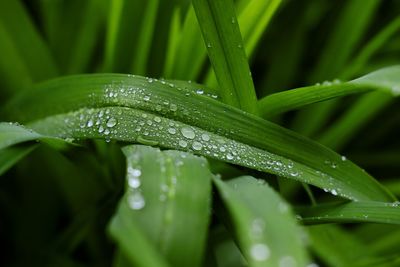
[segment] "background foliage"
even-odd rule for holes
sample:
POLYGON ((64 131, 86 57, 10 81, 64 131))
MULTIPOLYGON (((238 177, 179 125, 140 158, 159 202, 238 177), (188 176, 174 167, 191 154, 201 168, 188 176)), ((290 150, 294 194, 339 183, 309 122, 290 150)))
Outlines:
POLYGON ((2 0, 0 4, 0 176, 0 266, 271 266, 275 267, 326 266, 400 266, 400 207, 397 199, 400 194, 399 168, 400 158, 398 96, 400 92, 400 76, 399 1, 359 0, 326 1, 254 0, 131 0, 2 0))

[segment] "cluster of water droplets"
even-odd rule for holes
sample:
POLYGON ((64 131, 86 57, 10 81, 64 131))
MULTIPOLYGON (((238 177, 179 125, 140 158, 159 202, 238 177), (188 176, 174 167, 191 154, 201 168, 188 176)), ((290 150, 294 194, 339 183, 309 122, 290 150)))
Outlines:
POLYGON ((143 196, 141 188, 142 184, 141 180, 142 172, 141 168, 139 167, 141 157, 139 153, 135 151, 135 152, 130 154, 127 158, 127 171, 126 176, 127 188, 126 192, 127 192, 126 200, 129 207, 134 210, 140 210, 144 208, 146 203, 144 196, 143 196))
POLYGON ((128 193, 127 197, 127 201, 130 208, 134 210, 138 210, 142 209, 145 205, 145 200, 141 192, 141 182, 140 177, 142 173, 141 170, 130 165, 129 164, 127 171, 127 182, 128 186, 127 193, 128 193))
POLYGON ((341 84, 343 82, 339 79, 335 79, 331 81, 324 81, 321 83, 316 83, 315 86, 329 86, 341 84))
POLYGON ((270 249, 267 244, 263 241, 264 235, 265 225, 265 221, 261 218, 257 218, 253 219, 249 228, 248 228, 250 232, 249 232, 251 239, 255 242, 251 245, 250 250, 250 255, 253 260, 258 261, 265 261, 269 259, 271 255, 271 253, 270 249))

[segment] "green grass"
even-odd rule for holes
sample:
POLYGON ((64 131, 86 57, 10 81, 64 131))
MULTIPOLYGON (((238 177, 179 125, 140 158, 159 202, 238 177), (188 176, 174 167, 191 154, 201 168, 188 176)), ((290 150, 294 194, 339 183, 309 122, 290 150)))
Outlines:
POLYGON ((358 0, 338 1, 222 0, 178 0, 168 1, 88 0, 31 1, 17 0, 0 3, 0 207, 0 266, 104 266, 127 267, 209 266, 222 267, 244 266, 255 267, 376 266, 395 267, 400 265, 400 214, 399 105, 400 84, 399 5, 396 1, 358 0))

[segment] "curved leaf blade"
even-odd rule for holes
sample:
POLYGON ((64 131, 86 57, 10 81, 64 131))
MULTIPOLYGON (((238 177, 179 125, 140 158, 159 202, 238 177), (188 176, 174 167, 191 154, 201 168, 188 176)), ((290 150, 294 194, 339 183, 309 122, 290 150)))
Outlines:
MULTIPOLYGON (((308 262, 306 251, 301 239, 301 234, 294 217, 288 205, 265 183, 260 183, 252 177, 248 176, 244 176, 225 182, 215 178, 214 181, 229 216, 229 222, 232 226, 236 236, 237 242, 248 262, 250 266, 306 266, 308 262)), ((225 217, 221 213, 220 216, 225 217)))
POLYGON ((316 206, 299 209, 300 213, 302 216, 302 222, 306 224, 333 223, 365 222, 376 223, 400 224, 400 203, 398 202, 389 203, 377 202, 350 202, 348 203, 337 203, 323 204, 316 206))
MULTIPOLYGON (((6 109, 7 114, 16 116, 12 118, 25 121, 88 107, 99 107, 116 106, 129 108, 114 109, 118 114, 113 114, 122 122, 126 120, 129 125, 121 129, 132 136, 122 136, 122 140, 135 141, 140 133, 133 131, 137 126, 129 115, 140 118, 140 110, 157 114, 162 118, 181 122, 180 127, 191 126, 196 129, 213 135, 218 150, 221 144, 216 141, 220 138, 232 141, 233 150, 229 151, 225 148, 215 152, 218 159, 291 178, 315 185, 331 192, 353 200, 366 200, 389 201, 393 200, 392 196, 376 181, 357 166, 325 147, 309 139, 284 128, 226 105, 206 96, 181 87, 169 82, 135 76, 102 74, 104 75, 88 75, 69 77, 51 81, 39 85, 34 92, 22 95, 6 109), (242 159, 239 151, 251 151, 246 155, 252 155, 256 160, 248 158, 242 159), (292 172, 293 163, 299 172, 292 172), (41 103, 40 107, 33 104, 36 100, 41 103), (241 150, 235 151, 237 145, 241 150), (57 106, 54 105, 54 100, 58 102, 57 106)), ((62 133, 68 130, 61 116, 42 124, 41 131, 50 131, 57 136, 56 129, 48 129, 53 123, 62 133)), ((65 115, 75 122, 71 127, 80 128, 83 121, 79 121, 80 113, 65 115)), ((84 138, 108 137, 95 131, 84 138)), ((178 136, 167 147, 179 149, 178 136)), ((156 130, 154 126, 147 126, 165 136, 170 136, 165 130, 156 130)), ((89 113, 94 111, 87 110, 84 116, 88 120, 89 113)), ((110 138, 121 138, 110 134, 110 138)), ((188 87, 193 89, 191 84, 187 82, 188 87)), ((84 136, 83 131, 76 135, 84 136)), ((200 144, 206 141, 199 139, 200 144)), ((80 132, 79 128, 73 131, 80 132)), ((203 143, 203 147, 209 144, 203 143)))
POLYGON ((269 117, 281 113, 299 108, 311 104, 331 99, 348 95, 373 91, 380 91, 388 93, 388 95, 397 96, 400 92, 400 66, 394 66, 390 67, 384 68, 348 82, 343 83, 339 81, 329 82, 312 86, 295 89, 290 90, 273 94, 265 97, 259 101, 258 105, 261 115, 265 117, 269 117))
POLYGON ((13 145, 29 141, 36 141, 38 140, 46 142, 53 145, 61 147, 65 145, 66 141, 61 139, 50 136, 45 136, 36 132, 32 130, 17 124, 12 123, 0 122, 0 150, 4 149, 13 145))

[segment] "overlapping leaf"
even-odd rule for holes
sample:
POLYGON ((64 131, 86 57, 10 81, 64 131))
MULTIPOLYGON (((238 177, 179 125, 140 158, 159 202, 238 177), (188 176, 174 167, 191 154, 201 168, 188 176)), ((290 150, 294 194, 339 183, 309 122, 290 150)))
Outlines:
POLYGON ((127 159, 127 187, 125 195, 121 200, 118 211, 111 226, 111 231, 114 237, 124 249, 124 254, 132 263, 136 263, 140 266, 154 266, 141 262, 145 257, 135 249, 142 250, 139 246, 131 245, 129 250, 125 245, 124 240, 126 236, 133 240, 137 237, 129 232, 129 227, 141 232, 144 237, 155 251, 160 255, 155 257, 167 262, 172 266, 200 266, 203 254, 208 226, 210 203, 209 199, 211 191, 211 173, 208 169, 207 162, 203 159, 187 153, 176 151, 168 151, 162 152, 158 149, 145 146, 130 146, 123 149, 127 159), (124 221, 125 225, 117 225, 117 221, 124 221), (123 231, 128 230, 128 234, 123 231))
POLYGON ((266 184, 258 181, 254 177, 244 176, 226 182, 216 179, 214 181, 225 207, 223 210, 217 211, 218 215, 224 217, 224 222, 231 226, 242 252, 246 258, 250 266, 306 266, 308 262, 305 246, 301 239, 301 232, 296 223, 294 216, 287 203, 283 200, 266 184))
POLYGON ((8 108, 7 114, 17 115, 16 119, 27 121, 82 108, 115 107, 99 109, 86 109, 72 113, 58 116, 36 123, 35 129, 42 133, 63 137, 96 138, 100 137, 128 141, 137 141, 139 137, 152 140, 162 146, 178 149, 189 149, 199 154, 309 183, 344 197, 355 200, 392 200, 391 196, 371 177, 352 163, 326 148, 308 139, 286 129, 221 103, 196 91, 196 86, 189 83, 187 85, 188 90, 171 83, 147 78, 122 75, 107 75, 89 75, 65 78, 48 82, 38 86, 34 93, 27 93, 15 100, 8 108), (106 129, 107 119, 113 117, 118 121, 116 130, 106 129), (194 134, 188 137, 183 129, 189 127, 194 134), (175 134, 168 131, 170 123, 174 125, 175 134), (40 108, 34 104, 36 100, 41 102, 40 108), (184 141, 187 145, 180 145, 179 141, 184 141), (209 137, 202 138, 203 133, 209 137), (104 115, 107 110, 111 114, 104 115), (160 120, 158 124, 154 120, 160 120), (56 99, 58 104, 54 105, 56 99))

